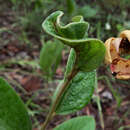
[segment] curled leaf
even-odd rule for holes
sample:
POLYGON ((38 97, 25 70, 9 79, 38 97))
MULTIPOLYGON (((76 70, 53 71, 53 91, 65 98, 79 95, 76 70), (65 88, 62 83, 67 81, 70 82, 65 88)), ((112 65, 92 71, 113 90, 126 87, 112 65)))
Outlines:
POLYGON ((130 54, 130 30, 126 30, 122 32, 121 32, 119 37, 117 38, 113 38, 115 37, 110 38, 105 42, 106 50, 105 62, 106 64, 110 64, 110 67, 113 74, 117 79, 122 79, 126 80, 130 79, 130 59, 124 59, 125 55, 130 54))
POLYGON ((42 25, 45 31, 52 36, 62 41, 63 43, 72 47, 74 47, 78 45, 86 39, 84 39, 87 29, 88 31, 89 23, 84 21, 82 16, 78 16, 78 18, 76 17, 72 19, 74 21, 69 23, 70 24, 64 25, 61 21, 61 17, 63 16, 63 12, 61 11, 56 11, 46 18, 42 25))
POLYGON ((86 37, 86 33, 88 29, 89 25, 88 22, 84 21, 84 20, 82 16, 75 16, 69 24, 65 25, 61 22, 61 17, 63 16, 63 12, 61 11, 56 11, 46 18, 42 25, 45 31, 52 36, 60 40, 65 44, 69 46, 75 50, 76 54, 76 59, 77 68, 82 71, 87 71, 85 72, 91 71, 97 68, 101 63, 104 58, 105 52, 105 48, 103 42, 97 39, 93 38, 88 38, 86 37))

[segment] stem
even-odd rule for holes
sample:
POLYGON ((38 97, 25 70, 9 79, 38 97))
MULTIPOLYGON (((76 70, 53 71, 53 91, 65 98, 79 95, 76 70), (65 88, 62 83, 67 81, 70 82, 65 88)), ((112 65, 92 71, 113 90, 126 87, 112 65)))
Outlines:
POLYGON ((102 111, 101 103, 100 102, 100 98, 98 94, 97 99, 96 103, 97 101, 97 103, 99 114, 100 121, 102 129, 103 130, 104 130, 104 121, 102 111))
MULTIPOLYGON (((96 97, 96 101, 98 108, 100 121, 102 130, 104 130, 104 121, 103 117, 101 104, 100 99, 100 97, 98 91, 98 86, 96 81, 96 85, 95 90, 97 96, 96 97)), ((97 76, 95 77, 97 78, 97 76)), ((97 81, 97 79, 95 80, 97 81)))
POLYGON ((56 98, 52 105, 52 106, 46 119, 44 123, 41 128, 41 130, 45 130, 49 122, 55 115, 55 111, 58 104, 60 100, 62 95, 65 91, 68 86, 68 85, 74 76, 78 73, 78 69, 76 67, 76 65, 75 65, 72 70, 70 74, 69 74, 67 78, 62 85, 60 90, 59 93, 58 93, 56 98))

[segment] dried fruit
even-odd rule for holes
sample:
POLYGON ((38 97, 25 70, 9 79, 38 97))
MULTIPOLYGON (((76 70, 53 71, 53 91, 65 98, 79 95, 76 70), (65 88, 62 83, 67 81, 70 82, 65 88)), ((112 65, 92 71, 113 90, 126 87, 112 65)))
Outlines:
POLYGON ((112 37, 110 38, 105 42, 106 50, 105 62, 106 64, 110 64, 110 67, 113 75, 118 79, 122 79, 126 80, 130 79, 130 59, 125 59, 125 56, 129 54, 130 54, 130 30, 126 30, 122 32, 121 32, 119 36, 119 37, 116 38, 112 37))

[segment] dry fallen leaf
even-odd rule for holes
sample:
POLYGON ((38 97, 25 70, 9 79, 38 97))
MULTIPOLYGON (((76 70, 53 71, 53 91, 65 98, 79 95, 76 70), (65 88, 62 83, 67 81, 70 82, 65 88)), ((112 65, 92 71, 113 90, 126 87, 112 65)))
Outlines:
POLYGON ((113 38, 115 37, 110 38, 105 42, 106 50, 105 62, 106 64, 110 64, 110 67, 113 74, 117 79, 122 79, 126 80, 130 79, 130 59, 126 59, 122 57, 123 55, 130 54, 130 30, 126 30, 122 32, 121 32, 119 37, 117 38, 113 38))
POLYGON ((20 81, 25 90, 29 92, 38 90, 39 89, 41 85, 41 81, 38 77, 32 76, 26 76, 22 78, 21 81, 20 81))

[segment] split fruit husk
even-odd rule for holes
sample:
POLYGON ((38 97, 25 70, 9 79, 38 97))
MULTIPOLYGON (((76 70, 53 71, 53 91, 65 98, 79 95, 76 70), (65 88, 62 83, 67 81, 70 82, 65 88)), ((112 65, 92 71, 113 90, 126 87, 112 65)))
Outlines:
POLYGON ((107 40, 106 39, 105 45, 106 49, 105 62, 106 64, 110 64, 110 66, 112 73, 117 79, 128 80, 130 79, 130 59, 125 57, 129 57, 130 53, 130 30, 126 30, 120 33, 119 37, 115 38, 116 37, 112 37, 107 40))

